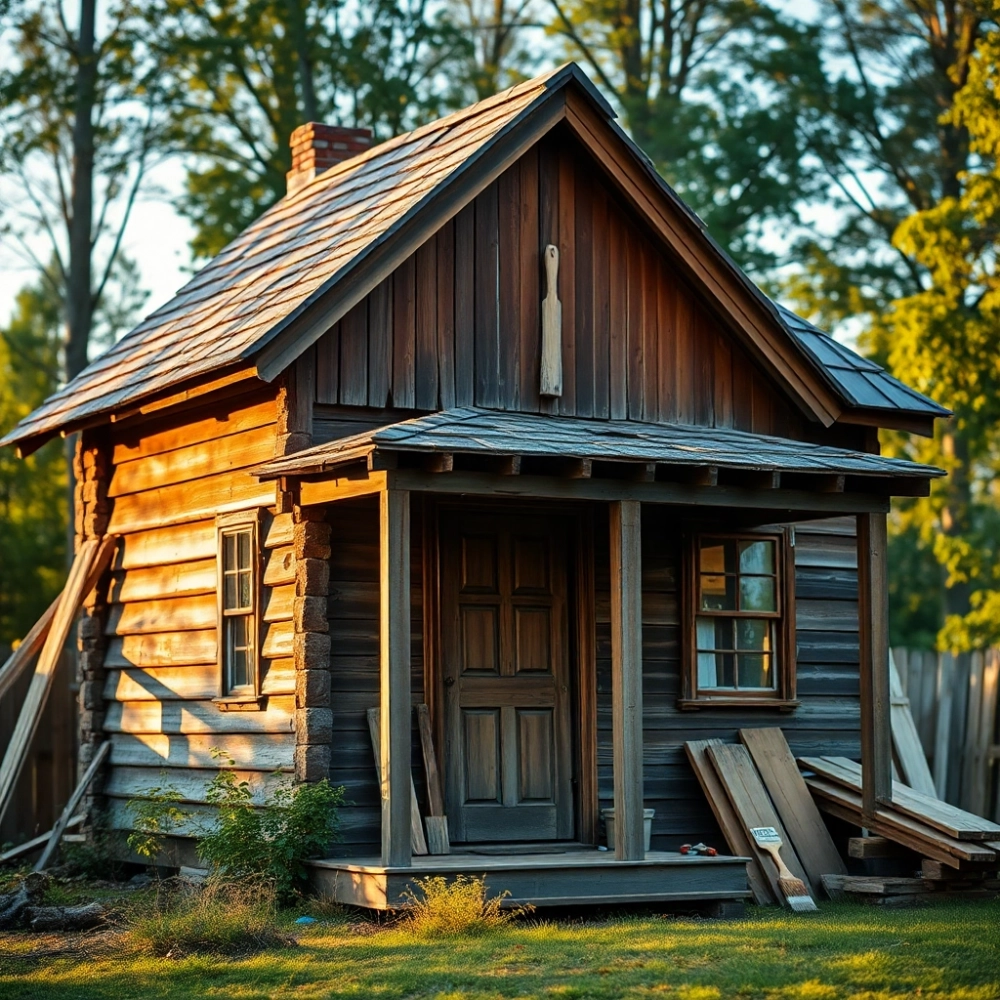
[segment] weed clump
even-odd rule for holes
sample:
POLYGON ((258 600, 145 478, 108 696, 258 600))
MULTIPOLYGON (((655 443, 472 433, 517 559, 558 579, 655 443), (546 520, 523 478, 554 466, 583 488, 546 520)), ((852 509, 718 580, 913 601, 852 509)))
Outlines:
POLYGON ((416 934, 429 937, 437 937, 490 932, 503 927, 516 917, 531 912, 534 907, 526 906, 503 908, 503 901, 511 895, 507 890, 488 898, 485 879, 461 875, 450 881, 443 876, 432 876, 414 880, 415 891, 406 890, 407 909, 404 919, 406 925, 416 934))
POLYGON ((218 879, 210 879, 201 885, 195 886, 176 883, 161 883, 156 893, 134 903, 126 915, 126 930, 123 941, 127 950, 163 957, 177 958, 189 954, 209 954, 239 957, 257 953, 268 948, 293 946, 296 941, 279 929, 275 890, 258 880, 240 882, 218 879))

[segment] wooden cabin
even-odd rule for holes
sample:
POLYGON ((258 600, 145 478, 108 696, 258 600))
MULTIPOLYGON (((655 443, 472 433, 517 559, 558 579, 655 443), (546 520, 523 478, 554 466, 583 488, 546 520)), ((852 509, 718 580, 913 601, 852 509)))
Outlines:
POLYGON ((869 806, 890 794, 885 520, 892 495, 924 495, 937 470, 879 455, 879 427, 929 434, 943 409, 767 298, 729 259, 616 123, 613 111, 574 64, 369 149, 367 133, 312 124, 296 131, 289 192, 145 321, 3 438, 26 454, 57 433, 78 433, 77 537, 119 536, 113 567, 88 600, 81 626, 81 765, 107 737, 113 745, 101 792, 114 826, 128 827, 127 801, 154 786, 173 785, 197 820, 222 753, 264 794, 285 774, 345 786, 342 837, 316 875, 340 900, 390 906, 413 873, 488 871, 498 887, 536 903, 742 899, 748 888, 741 859, 680 857, 682 842, 724 843, 682 749, 687 739, 733 738, 739 726, 781 725, 795 753, 862 758, 869 806), (412 855, 411 795, 422 816, 432 811, 414 706, 427 704, 452 844, 448 857, 412 855), (602 808, 616 810, 615 851, 603 851, 602 808), (377 773, 366 711, 378 708, 380 769, 377 773), (643 843, 644 809, 654 810, 650 850, 643 843))

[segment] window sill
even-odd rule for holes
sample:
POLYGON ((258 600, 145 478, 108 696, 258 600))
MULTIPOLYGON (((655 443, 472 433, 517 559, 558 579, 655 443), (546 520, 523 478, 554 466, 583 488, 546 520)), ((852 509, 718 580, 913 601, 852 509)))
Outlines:
POLYGON ((696 699, 678 699, 677 706, 680 710, 688 711, 719 708, 760 709, 777 709, 784 712, 794 711, 800 705, 800 701, 795 699, 759 698, 710 697, 701 697, 696 699))
POLYGON ((259 696, 228 696, 213 698, 213 703, 218 707, 220 711, 256 711, 263 710, 265 697, 259 696))

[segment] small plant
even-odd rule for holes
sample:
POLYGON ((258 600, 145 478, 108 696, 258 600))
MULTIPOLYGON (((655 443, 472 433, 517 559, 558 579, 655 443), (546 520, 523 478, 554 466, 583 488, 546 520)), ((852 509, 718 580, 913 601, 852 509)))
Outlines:
MULTIPOLYGON (((287 900, 300 888, 307 875, 305 861, 322 853, 337 836, 338 820, 337 809, 343 803, 344 789, 332 787, 326 779, 316 783, 281 787, 261 805, 254 805, 252 788, 248 780, 237 780, 232 759, 225 758, 225 766, 208 786, 207 799, 218 808, 218 821, 214 828, 203 832, 198 848, 200 856, 217 875, 239 880, 258 879, 272 883, 279 900, 287 900)), ((213 755, 219 758, 224 755, 213 749, 213 755)))
POLYGON ((278 929, 275 894, 272 887, 258 880, 239 882, 211 878, 200 886, 164 887, 153 896, 137 900, 127 918, 126 945, 135 951, 177 957, 192 953, 204 953, 241 956, 255 953, 270 947, 284 947, 296 942, 278 929))
POLYGON ((516 917, 534 911, 532 906, 502 908, 503 901, 511 894, 507 891, 488 898, 485 879, 461 875, 450 881, 442 876, 433 876, 414 880, 415 892, 407 890, 403 894, 408 906, 405 918, 411 929, 422 936, 435 937, 488 932, 500 928, 516 917))
POLYGON ((127 839, 128 846, 138 855, 152 864, 162 850, 164 839, 188 819, 190 815, 180 808, 180 794, 172 785, 150 787, 142 799, 130 799, 125 806, 132 820, 133 828, 127 839))

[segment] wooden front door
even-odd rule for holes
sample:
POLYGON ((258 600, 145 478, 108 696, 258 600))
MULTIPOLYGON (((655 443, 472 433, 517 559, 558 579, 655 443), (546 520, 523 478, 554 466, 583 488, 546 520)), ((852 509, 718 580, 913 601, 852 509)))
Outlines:
POLYGON ((564 519, 534 514, 463 513, 442 509, 441 641, 445 715, 447 811, 452 838, 459 842, 497 842, 572 838, 573 834, 567 592, 567 531, 564 519))

